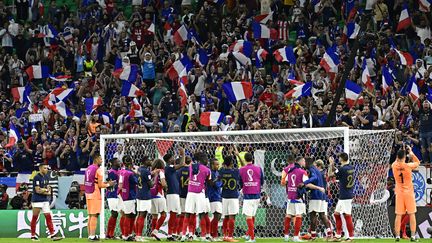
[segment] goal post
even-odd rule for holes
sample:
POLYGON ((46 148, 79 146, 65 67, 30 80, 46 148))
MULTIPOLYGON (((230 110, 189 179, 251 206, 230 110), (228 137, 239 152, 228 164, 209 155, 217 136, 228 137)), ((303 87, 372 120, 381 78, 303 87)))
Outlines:
MULTIPOLYGON (((152 159, 161 158, 168 152, 178 157, 178 147, 184 148, 187 156, 192 156, 194 152, 199 150, 207 153, 209 158, 216 158, 221 164, 223 159, 222 154, 231 153, 234 145, 238 150, 241 156, 246 152, 252 153, 254 157, 254 162, 262 168, 266 179, 262 192, 262 198, 256 220, 257 237, 278 237, 282 236, 286 197, 284 188, 280 186, 280 175, 282 170, 286 165, 286 159, 289 154, 323 160, 326 166, 328 165, 327 157, 332 156, 336 157, 338 153, 345 152, 350 154, 350 160, 355 168, 356 180, 354 190, 355 197, 353 201, 353 215, 356 237, 391 237, 391 231, 387 213, 387 205, 385 200, 380 200, 385 196, 386 181, 391 149, 394 139, 394 130, 350 130, 344 126, 333 128, 311 128, 267 130, 181 133, 109 134, 102 134, 100 140, 100 151, 102 159, 102 167, 106 168, 104 177, 108 168, 106 162, 113 158, 115 152, 131 156, 135 163, 140 163, 145 156, 152 159)), ((338 186, 336 181, 330 180, 327 184, 328 208, 329 216, 333 213, 337 200, 338 186)), ((107 212, 100 215, 100 236, 104 239, 107 217, 109 213, 105 199, 105 190, 102 189, 102 207, 107 212)), ((236 229, 235 233, 237 237, 243 235, 247 227, 244 219, 240 214, 236 221, 236 229)), ((306 214, 302 228, 302 232, 306 232, 309 225, 309 219, 306 214)))

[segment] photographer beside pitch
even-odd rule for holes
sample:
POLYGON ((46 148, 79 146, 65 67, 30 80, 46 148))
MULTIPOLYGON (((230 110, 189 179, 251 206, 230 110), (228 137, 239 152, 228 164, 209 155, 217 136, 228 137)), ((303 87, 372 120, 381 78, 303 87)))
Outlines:
POLYGON ((409 216, 411 235, 411 242, 417 242, 416 236, 416 220, 415 215, 416 211, 416 205, 414 189, 412 181, 412 171, 418 167, 420 163, 419 159, 416 156, 412 151, 410 146, 406 145, 405 148, 398 151, 396 161, 392 165, 392 169, 395 180, 395 193, 396 197, 395 204, 395 212, 396 216, 395 221, 395 231, 396 241, 400 241, 400 235, 401 219, 406 212, 409 216), (407 157, 407 151, 413 162, 411 163, 406 163, 407 157))

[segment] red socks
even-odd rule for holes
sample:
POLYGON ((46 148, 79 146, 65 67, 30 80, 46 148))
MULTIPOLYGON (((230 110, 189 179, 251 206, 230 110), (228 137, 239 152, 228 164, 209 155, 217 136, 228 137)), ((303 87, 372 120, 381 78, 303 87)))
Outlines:
POLYGON ((49 230, 50 235, 54 234, 54 230, 52 220, 51 214, 49 213, 45 214, 43 215, 45 215, 46 223, 47 226, 49 230))
POLYGON ((203 218, 204 218, 206 225, 206 234, 211 234, 211 222, 209 217, 208 214, 205 214, 203 218))
POLYGON ((184 219, 184 215, 181 215, 177 217, 176 229, 175 233, 178 235, 182 234, 183 224, 184 219))
POLYGON ((247 218, 246 221, 248 226, 248 230, 247 234, 251 237, 249 238, 253 240, 255 239, 254 232, 254 222, 253 218, 247 218))
POLYGON ((205 216, 203 216, 200 221, 201 235, 201 237, 205 237, 207 232, 207 219, 206 221, 205 216))
POLYGON ((290 228, 291 218, 289 217, 285 217, 284 224, 284 235, 288 235, 290 230, 290 228))
POLYGON ((189 217, 184 217, 182 229, 182 236, 185 236, 189 225, 190 219, 189 217))
POLYGON ((166 214, 161 214, 158 220, 157 221, 156 228, 154 229, 159 230, 162 225, 164 222, 166 218, 166 214))
POLYGON ((344 215, 345 220, 346 222, 347 228, 349 235, 350 238, 354 237, 354 228, 352 220, 352 216, 350 215, 344 215))
POLYGON ((226 237, 228 236, 227 230, 228 228, 228 223, 229 219, 228 217, 224 217, 222 226, 223 236, 226 237))
POLYGON ((234 233, 235 227, 235 220, 234 218, 230 218, 228 221, 228 227, 227 232, 228 230, 228 236, 232 238, 234 233))
POLYGON ((142 236, 142 232, 145 224, 145 217, 143 216, 138 216, 135 227, 135 230, 136 236, 142 236))
POLYGON ((124 224, 125 216, 122 216, 120 219, 120 227, 122 236, 125 236, 124 232, 124 228, 125 222, 124 224))
POLYGON ((157 221, 158 221, 157 217, 152 217, 151 227, 151 231, 155 231, 153 230, 156 229, 157 221))
POLYGON ((108 221, 107 230, 107 237, 113 237, 114 235, 115 228, 116 224, 117 218, 115 218, 111 216, 108 221))
POLYGON ((214 216, 211 222, 211 235, 213 238, 217 238, 218 236, 218 225, 219 221, 217 220, 216 219, 214 216))
POLYGON ((190 216, 189 223, 189 231, 191 234, 195 234, 196 230, 196 222, 197 218, 195 214, 191 214, 190 216))
POLYGON ((409 221, 409 217, 406 213, 402 218, 401 222, 401 226, 402 236, 406 236, 406 223, 407 225, 409 221))
POLYGON ((170 212, 170 216, 168 222, 168 235, 173 235, 171 234, 175 233, 177 218, 177 214, 174 212, 170 212))
POLYGON ((294 236, 299 236, 299 234, 302 224, 302 217, 295 217, 294 230, 294 236))
POLYGON ((341 215, 337 214, 334 214, 336 225, 336 235, 341 236, 342 230, 342 222, 341 215))
POLYGON ((38 218, 38 216, 34 215, 32 216, 31 225, 31 236, 35 236, 36 234, 35 235, 36 229, 36 225, 38 218))

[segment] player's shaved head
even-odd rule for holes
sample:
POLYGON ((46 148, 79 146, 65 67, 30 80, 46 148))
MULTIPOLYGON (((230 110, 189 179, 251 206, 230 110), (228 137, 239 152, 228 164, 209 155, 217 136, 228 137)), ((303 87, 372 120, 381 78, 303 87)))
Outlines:
POLYGON ((406 151, 402 149, 400 149, 399 151, 398 149, 397 155, 397 159, 402 160, 405 158, 406 158, 406 151))
POLYGON ((339 158, 344 162, 347 162, 349 158, 348 154, 344 152, 339 154, 339 158))
POLYGON ((245 155, 245 157, 244 157, 247 163, 252 163, 253 161, 253 155, 251 153, 247 152, 245 155))

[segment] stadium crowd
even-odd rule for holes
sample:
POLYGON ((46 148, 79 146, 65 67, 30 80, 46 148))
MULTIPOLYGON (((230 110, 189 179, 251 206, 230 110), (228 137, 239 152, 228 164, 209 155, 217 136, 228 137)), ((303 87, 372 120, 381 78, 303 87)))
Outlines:
POLYGON ((99 134, 114 133, 145 133, 272 129, 312 127, 324 126, 354 42, 353 36, 360 39, 360 46, 348 79, 362 88, 361 94, 351 102, 343 94, 336 108, 336 117, 331 126, 348 126, 355 129, 397 129, 394 154, 402 144, 411 144, 416 155, 425 163, 432 162, 432 116, 430 103, 432 99, 432 47, 430 26, 431 20, 430 9, 419 5, 419 1, 408 1, 409 23, 404 20, 401 28, 400 14, 405 8, 403 0, 379 0, 370 8, 369 1, 320 0, 283 1, 229 0, 210 1, 178 0, 172 1, 136 0, 128 1, 102 0, 71 1, 61 6, 54 1, 0 1, 0 91, 1 157, 0 170, 6 173, 33 171, 39 163, 49 164, 53 170, 77 171, 92 164, 92 156, 99 151, 99 134), (252 94, 245 94, 246 99, 233 100, 227 93, 226 84, 231 82, 250 83, 252 94), (202 114, 207 112, 221 112, 224 116, 216 126, 209 126, 202 114), (294 52, 294 58, 279 59, 275 51, 280 49, 294 52), (362 18, 369 18, 366 30, 357 36, 355 31, 362 18), (330 46, 334 51, 338 64, 328 65, 330 46), (384 73, 389 73, 391 81, 383 79, 384 73), (366 68, 373 86, 364 75, 366 68), (305 91, 306 84, 312 84, 311 90, 305 91), (418 94, 413 90, 417 84, 418 94))

